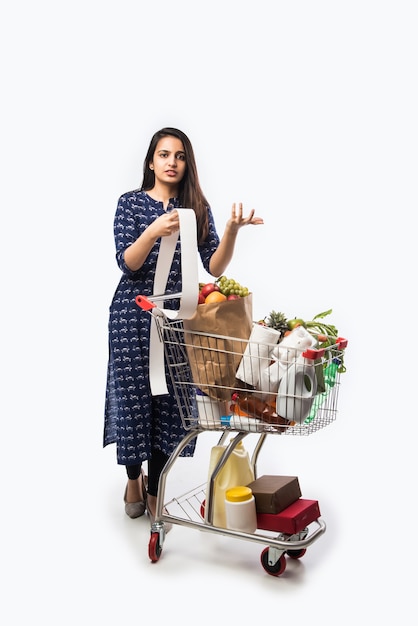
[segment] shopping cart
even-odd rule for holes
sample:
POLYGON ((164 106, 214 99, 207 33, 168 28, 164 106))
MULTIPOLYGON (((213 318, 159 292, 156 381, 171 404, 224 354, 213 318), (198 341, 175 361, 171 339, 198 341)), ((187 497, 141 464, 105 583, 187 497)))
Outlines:
POLYGON ((344 369, 344 352, 348 341, 340 337, 320 348, 312 347, 301 352, 291 349, 280 355, 280 344, 269 344, 219 335, 190 331, 182 320, 167 318, 157 306, 158 296, 152 300, 140 295, 135 300, 139 307, 151 314, 158 330, 159 340, 163 346, 165 360, 186 434, 169 459, 160 477, 155 520, 152 524, 148 552, 151 561, 156 563, 160 559, 166 535, 165 522, 267 545, 261 552, 261 565, 269 575, 280 576, 286 568, 286 556, 295 559, 301 558, 307 550, 326 530, 317 501, 310 512, 290 527, 277 521, 271 526, 265 523, 252 534, 214 525, 214 495, 217 477, 238 444, 251 433, 257 435, 251 458, 252 473, 257 477, 257 460, 267 436, 274 435, 288 436, 309 435, 329 425, 336 419, 340 377, 344 369), (202 432, 220 432, 218 445, 225 448, 206 482, 166 502, 166 489, 168 475, 185 447, 202 432))

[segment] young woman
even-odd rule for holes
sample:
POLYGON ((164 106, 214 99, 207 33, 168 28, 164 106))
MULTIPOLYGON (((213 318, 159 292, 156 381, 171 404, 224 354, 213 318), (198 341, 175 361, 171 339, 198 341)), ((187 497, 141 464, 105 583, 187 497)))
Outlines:
MULTIPOLYGON (((193 208, 196 214, 198 249, 204 269, 216 278, 222 274, 231 260, 239 228, 251 224, 263 224, 263 219, 254 216, 254 209, 244 218, 242 204, 234 205, 221 240, 218 236, 210 206, 201 189, 192 144, 183 132, 174 128, 163 128, 153 135, 144 161, 142 185, 140 189, 126 193, 119 198, 114 223, 116 259, 122 275, 110 306, 109 331, 109 356, 105 407, 104 446, 116 442, 117 463, 126 467, 127 483, 124 495, 125 511, 129 517, 136 518, 147 512, 152 523, 154 519, 159 478, 165 463, 185 434, 171 385, 167 380, 169 395, 152 396, 149 383, 149 344, 151 315, 139 308, 135 301, 137 295, 152 296, 154 277, 161 240, 179 229, 179 219, 176 208, 193 208), (141 466, 147 460, 148 478, 141 466)), ((167 293, 181 293, 180 248, 178 242, 167 284, 167 293)), ((182 456, 194 456, 195 439, 182 451, 182 456)))

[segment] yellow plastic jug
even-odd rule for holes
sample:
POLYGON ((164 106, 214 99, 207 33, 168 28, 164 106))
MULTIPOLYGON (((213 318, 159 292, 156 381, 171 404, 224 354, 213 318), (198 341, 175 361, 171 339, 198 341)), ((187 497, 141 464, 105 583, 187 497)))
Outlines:
MULTIPOLYGON (((239 441, 214 481, 213 498, 213 525, 222 528, 226 528, 225 494, 228 489, 238 486, 245 486, 254 481, 255 477, 248 452, 245 448, 242 441, 239 441)), ((205 520, 208 521, 208 508, 210 493, 210 483, 212 475, 227 446, 221 445, 212 446, 211 452, 206 493, 205 520)))

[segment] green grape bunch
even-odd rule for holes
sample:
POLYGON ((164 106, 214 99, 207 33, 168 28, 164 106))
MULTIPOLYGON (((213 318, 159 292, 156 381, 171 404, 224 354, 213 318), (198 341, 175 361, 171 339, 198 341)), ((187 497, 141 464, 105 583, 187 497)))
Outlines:
POLYGON ((249 295, 249 288, 245 287, 235 280, 222 275, 216 281, 221 293, 227 297, 231 295, 236 295, 240 297, 245 297, 249 295))

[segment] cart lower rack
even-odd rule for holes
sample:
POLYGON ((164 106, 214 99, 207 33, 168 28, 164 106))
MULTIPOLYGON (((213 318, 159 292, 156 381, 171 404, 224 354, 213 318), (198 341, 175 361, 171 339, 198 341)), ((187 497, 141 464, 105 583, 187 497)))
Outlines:
POLYGON ((257 515, 257 530, 253 533, 246 533, 214 524, 214 491, 217 477, 238 444, 251 433, 259 435, 251 459, 252 474, 257 477, 257 460, 267 436, 309 435, 331 424, 336 418, 340 379, 347 340, 340 338, 324 348, 294 349, 280 349, 281 345, 188 331, 181 320, 169 320, 146 298, 138 296, 136 301, 141 308, 149 310, 158 328, 159 338, 164 347, 165 361, 173 387, 186 435, 168 461, 160 477, 155 520, 152 525, 149 546, 149 559, 156 563, 160 558, 166 536, 165 523, 171 523, 267 545, 261 552, 261 565, 269 575, 280 576, 286 568, 286 557, 301 558, 308 547, 325 532, 326 526, 321 517, 318 502, 301 500, 294 504, 299 514, 286 509, 289 518, 285 524, 280 515, 272 517, 273 523, 265 521, 265 516, 257 515), (226 448, 204 485, 197 486, 181 496, 165 503, 167 478, 181 452, 193 438, 210 431, 220 431, 219 444, 226 448))
MULTIPOLYGON (((280 576, 286 569, 286 557, 299 560, 306 552, 307 548, 319 538, 326 530, 325 522, 317 515, 307 519, 302 528, 298 528, 295 532, 277 532, 267 529, 257 529, 255 533, 247 533, 217 526, 212 523, 213 511, 208 504, 208 492, 206 483, 198 486, 186 493, 163 504, 167 477, 172 467, 185 445, 194 437, 204 431, 199 429, 189 431, 179 447, 171 456, 161 475, 157 503, 157 514, 152 525, 148 550, 149 557, 152 562, 159 561, 166 536, 165 523, 171 523, 208 532, 258 543, 264 546, 260 556, 261 565, 267 573, 273 576, 280 576)), ((230 451, 226 446, 227 453, 220 460, 213 472, 210 483, 213 485, 217 475, 227 458, 230 451)), ((247 432, 238 433, 230 443, 235 446, 242 438, 248 436, 247 432)), ((258 445, 258 451, 260 450, 266 434, 260 434, 258 445)), ((256 457, 253 458, 255 474, 256 457)))

